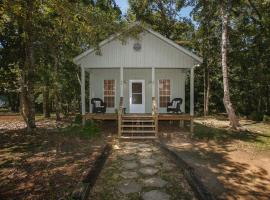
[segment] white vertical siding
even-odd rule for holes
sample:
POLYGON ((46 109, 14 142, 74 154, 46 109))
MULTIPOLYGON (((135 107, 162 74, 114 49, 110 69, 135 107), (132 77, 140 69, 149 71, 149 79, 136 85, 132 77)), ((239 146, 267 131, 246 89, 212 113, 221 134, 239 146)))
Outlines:
POLYGON ((86 68, 117 68, 120 66, 127 68, 131 68, 135 67, 140 68, 149 68, 153 67, 160 68, 189 68, 198 63, 195 59, 189 56, 152 34, 147 32, 143 32, 140 36, 139 42, 142 47, 140 51, 135 51, 133 48, 134 43, 139 41, 130 38, 126 40, 126 43, 121 42, 120 40, 116 39, 108 43, 101 47, 101 55, 96 55, 94 52, 86 56, 81 62, 82 66, 86 68))
MULTIPOLYGON (((152 105, 152 68, 140 69, 130 69, 124 68, 123 73, 123 87, 124 101, 124 105, 129 113, 129 80, 145 80, 145 113, 151 113, 152 105)), ((97 97, 103 99, 103 84, 104 80, 116 80, 116 97, 115 108, 106 110, 109 113, 114 113, 116 108, 118 109, 120 97, 120 68, 116 69, 91 69, 92 74, 91 77, 92 93, 92 97, 97 97)), ((178 97, 183 98, 183 103, 181 109, 184 112, 185 104, 185 74, 184 70, 180 69, 155 69, 155 93, 157 100, 159 95, 158 84, 159 79, 171 79, 171 98, 175 98, 178 97)), ((166 112, 166 109, 159 109, 159 112, 162 113, 166 112)))

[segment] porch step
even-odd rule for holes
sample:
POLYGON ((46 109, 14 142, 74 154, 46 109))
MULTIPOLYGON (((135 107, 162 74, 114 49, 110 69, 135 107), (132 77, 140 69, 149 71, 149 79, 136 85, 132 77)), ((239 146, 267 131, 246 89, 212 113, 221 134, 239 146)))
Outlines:
POLYGON ((121 119, 120 128, 121 134, 121 138, 131 139, 155 139, 156 137, 157 127, 155 123, 158 123, 152 115, 129 114, 127 115, 123 115, 121 119))
POLYGON ((127 118, 128 120, 128 118, 137 119, 135 118, 139 119, 152 118, 152 115, 123 115, 123 118, 127 118))
POLYGON ((154 125, 148 125, 142 124, 144 125, 122 125, 123 128, 134 128, 132 127, 137 128, 143 127, 148 128, 153 128, 156 126, 154 125))
POLYGON ((158 137, 154 136, 121 136, 121 139, 155 139, 158 137))
POLYGON ((132 123, 132 122, 137 123, 144 122, 148 122, 146 123, 152 122, 153 124, 154 120, 152 119, 123 119, 122 122, 128 122, 132 123))
POLYGON ((122 133, 155 133, 155 130, 123 130, 122 133))

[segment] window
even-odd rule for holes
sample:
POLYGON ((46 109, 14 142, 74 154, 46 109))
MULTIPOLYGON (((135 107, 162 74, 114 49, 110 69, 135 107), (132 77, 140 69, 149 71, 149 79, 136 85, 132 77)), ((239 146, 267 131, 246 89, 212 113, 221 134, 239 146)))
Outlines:
POLYGON ((159 80, 159 107, 162 108, 167 107, 167 103, 170 102, 171 89, 169 88, 171 87, 170 84, 170 80, 164 79, 163 80, 159 80))
POLYGON ((104 80, 104 101, 106 104, 108 108, 114 108, 115 106, 115 80, 104 80))

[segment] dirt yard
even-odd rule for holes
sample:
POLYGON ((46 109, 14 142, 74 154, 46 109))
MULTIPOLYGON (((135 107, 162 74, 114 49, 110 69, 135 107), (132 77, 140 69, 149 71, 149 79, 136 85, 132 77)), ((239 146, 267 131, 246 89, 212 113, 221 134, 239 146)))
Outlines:
MULTIPOLYGON (((62 131, 70 123, 66 122, 61 122, 57 123, 53 120, 38 120, 37 125, 37 132, 28 135, 23 129, 25 126, 20 117, 16 116, 0 116, 0 199, 23 199, 27 200, 50 199, 58 199, 62 197, 67 197, 89 169, 104 144, 104 138, 102 132, 100 137, 90 138, 85 138, 73 133, 62 131)), ((109 128, 104 127, 108 130, 109 128)))
POLYGON ((169 147, 176 152, 187 162, 194 167, 198 176, 200 176, 204 183, 217 199, 239 199, 252 200, 258 199, 265 200, 270 198, 270 124, 258 123, 246 120, 241 120, 242 127, 240 132, 231 132, 228 128, 229 122, 223 118, 212 118, 199 118, 195 120, 196 123, 194 136, 191 138, 189 133, 184 131, 179 132, 179 128, 176 123, 173 128, 167 124, 163 124, 160 128, 160 132, 164 135, 163 141, 169 147))

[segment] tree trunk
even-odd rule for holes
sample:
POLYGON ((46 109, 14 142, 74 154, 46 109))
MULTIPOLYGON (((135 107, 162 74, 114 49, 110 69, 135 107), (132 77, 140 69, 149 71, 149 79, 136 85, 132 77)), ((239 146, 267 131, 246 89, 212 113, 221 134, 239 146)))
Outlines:
POLYGON ((32 132, 36 127, 35 122, 35 109, 34 86, 34 81, 35 71, 34 60, 33 37, 33 32, 32 27, 33 27, 31 23, 33 10, 33 1, 27 1, 27 5, 28 9, 27 11, 26 18, 23 25, 23 31, 25 35, 24 42, 24 59, 23 70, 21 70, 20 84, 21 88, 21 92, 20 96, 21 100, 21 115, 22 115, 27 126, 27 130, 28 132, 32 132))
POLYGON ((238 125, 239 127, 239 122, 235 114, 235 112, 232 104, 230 98, 229 84, 228 73, 228 63, 227 59, 228 47, 228 26, 229 18, 230 0, 226 0, 228 1, 222 3, 221 9, 222 25, 222 43, 221 47, 222 61, 223 84, 224 90, 224 96, 223 100, 224 104, 226 110, 230 121, 230 125, 233 129, 237 129, 238 125))
POLYGON ((58 79, 59 79, 58 75, 59 67, 59 63, 57 53, 56 53, 57 51, 55 47, 53 47, 53 51, 54 65, 54 82, 55 86, 54 97, 55 109, 56 117, 56 121, 60 121, 61 119, 60 112, 61 114, 61 106, 60 99, 59 88, 59 84, 58 79))
POLYGON ((209 113, 209 106, 210 90, 210 85, 209 74, 209 70, 208 61, 205 61, 204 70, 204 116, 207 116, 209 113))
POLYGON ((50 110, 49 95, 49 88, 46 84, 46 86, 44 86, 43 91, 43 114, 45 118, 50 118, 50 110))

